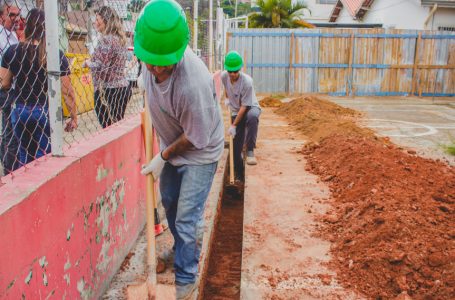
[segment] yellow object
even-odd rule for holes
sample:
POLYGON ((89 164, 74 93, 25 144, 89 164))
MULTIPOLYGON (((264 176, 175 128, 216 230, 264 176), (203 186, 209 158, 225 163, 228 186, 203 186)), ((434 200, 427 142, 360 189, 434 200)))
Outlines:
MULTIPOLYGON (((94 109, 94 88, 91 74, 89 68, 83 67, 84 61, 90 57, 90 56, 86 54, 67 53, 66 56, 70 62, 70 70, 71 72, 70 77, 72 85, 74 90, 76 103, 78 114, 90 111, 94 109)), ((65 117, 69 117, 70 115, 63 96, 62 97, 62 102, 63 112, 65 117)))

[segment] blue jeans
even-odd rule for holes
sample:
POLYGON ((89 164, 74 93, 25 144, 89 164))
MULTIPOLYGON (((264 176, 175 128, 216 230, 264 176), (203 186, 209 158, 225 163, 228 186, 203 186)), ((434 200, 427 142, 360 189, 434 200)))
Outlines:
POLYGON ((175 258, 174 263, 176 284, 182 285, 195 282, 198 271, 198 266, 201 250, 204 227, 204 209, 206 200, 208 196, 217 167, 217 162, 205 165, 185 165, 177 167, 166 162, 160 177, 160 189, 162 197, 162 202, 165 209, 169 227, 174 238, 175 248, 175 258))
POLYGON ((20 104, 16 104, 16 106, 12 112, 12 121, 16 137, 19 142, 19 161, 21 165, 24 165, 51 152, 50 135, 50 127, 48 115, 48 108, 39 105, 31 106, 20 104))

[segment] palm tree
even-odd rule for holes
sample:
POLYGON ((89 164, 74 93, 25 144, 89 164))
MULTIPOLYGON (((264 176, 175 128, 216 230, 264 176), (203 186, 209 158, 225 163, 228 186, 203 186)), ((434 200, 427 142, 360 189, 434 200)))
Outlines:
POLYGON ((258 0, 257 4, 260 10, 259 12, 251 13, 249 16, 250 27, 255 28, 296 28, 301 27, 310 28, 314 28, 315 26, 303 20, 304 10, 311 12, 304 3, 300 2, 293 4, 291 0, 258 0))

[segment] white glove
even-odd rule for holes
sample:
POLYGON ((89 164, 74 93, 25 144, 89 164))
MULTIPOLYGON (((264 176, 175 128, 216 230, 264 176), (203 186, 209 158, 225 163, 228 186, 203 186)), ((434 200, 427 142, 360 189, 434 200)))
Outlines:
POLYGON ((229 99, 225 99, 224 103, 226 107, 229 106, 230 103, 229 99))
POLYGON ((163 169, 166 161, 162 158, 162 153, 160 152, 159 154, 155 155, 153 159, 147 164, 142 166, 141 173, 142 175, 146 175, 150 173, 152 173, 154 180, 158 180, 163 169))
POLYGON ((228 131, 229 134, 234 138, 236 134, 236 126, 232 125, 231 125, 228 131))

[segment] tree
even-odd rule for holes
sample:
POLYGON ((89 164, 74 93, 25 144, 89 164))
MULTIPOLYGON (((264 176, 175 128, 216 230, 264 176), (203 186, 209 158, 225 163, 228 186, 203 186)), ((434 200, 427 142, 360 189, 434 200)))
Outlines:
POLYGON ((146 3, 146 1, 142 0, 132 0, 128 6, 128 10, 132 12, 136 12, 136 13, 140 12, 145 5, 146 3))
POLYGON ((309 23, 304 20, 304 11, 307 10, 311 13, 311 12, 304 3, 300 2, 293 4, 291 0, 258 0, 257 4, 259 8, 260 12, 251 13, 249 16, 249 27, 256 28, 297 28, 301 27, 308 28, 314 28, 315 26, 309 23))
MULTIPOLYGON (((235 1, 228 0, 224 0, 222 1, 221 2, 221 8, 223 8, 223 12, 229 16, 229 18, 231 18, 235 17, 235 1)), ((241 16, 249 14, 252 11, 250 3, 238 3, 237 12, 237 16, 241 16)))

